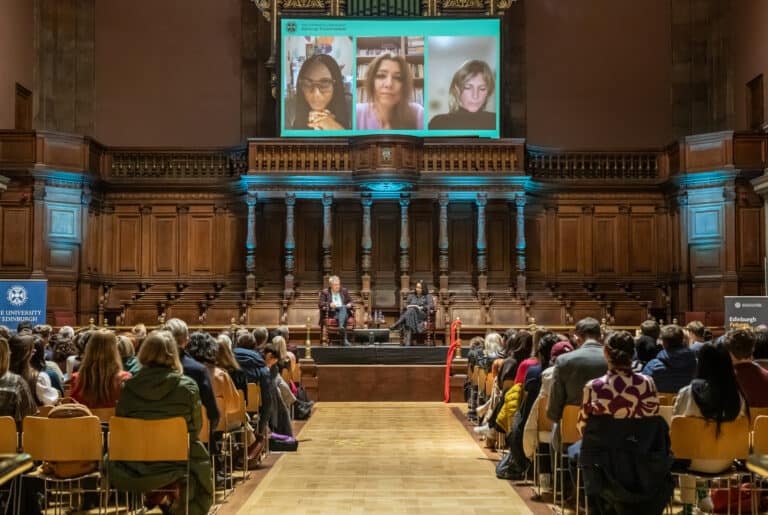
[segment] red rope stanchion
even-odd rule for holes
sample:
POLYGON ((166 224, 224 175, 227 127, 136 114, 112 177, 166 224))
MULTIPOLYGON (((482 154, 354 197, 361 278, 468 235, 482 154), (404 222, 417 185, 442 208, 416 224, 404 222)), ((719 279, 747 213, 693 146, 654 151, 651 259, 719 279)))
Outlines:
POLYGON ((460 337, 457 337, 457 329, 461 326, 461 321, 458 317, 450 326, 450 346, 447 355, 445 376, 444 389, 444 402, 449 403, 450 401, 450 386, 451 368, 452 362, 458 348, 460 349, 461 342, 460 337))

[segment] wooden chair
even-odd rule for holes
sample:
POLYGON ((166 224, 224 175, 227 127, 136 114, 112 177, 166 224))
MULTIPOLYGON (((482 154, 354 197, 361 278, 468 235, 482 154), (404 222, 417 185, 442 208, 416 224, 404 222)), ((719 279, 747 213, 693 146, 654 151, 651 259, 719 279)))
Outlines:
POLYGON ((38 409, 38 416, 43 418, 47 417, 54 406, 40 406, 38 409))
MULTIPOLYGON (((262 404, 262 396, 260 384, 248 383, 248 395, 246 409, 247 413, 251 414, 252 420, 256 427, 257 431, 262 431, 262 435, 268 440, 268 426, 266 421, 260 421, 259 411, 262 404)), ((269 453, 269 446, 267 445, 265 449, 267 456, 269 453)))
POLYGON ((488 373, 486 376, 485 384, 484 385, 486 396, 486 397, 490 397, 492 395, 494 382, 496 377, 492 374, 488 373))
MULTIPOLYGON (((321 310, 322 322, 321 342, 323 346, 327 346, 333 340, 338 342, 340 335, 338 324, 338 320, 332 317, 329 317, 329 312, 326 310, 321 310)), ((354 305, 348 312, 348 318, 346 324, 347 337, 351 340, 352 332, 356 328, 355 311, 354 305)))
POLYGON ((301 367, 300 362, 296 361, 291 370, 291 378, 295 384, 300 384, 301 380, 301 367))
MULTIPOLYGON (((546 444, 546 448, 549 449, 551 440, 551 433, 553 429, 553 422, 547 417, 547 398, 543 398, 539 400, 537 423, 537 428, 538 432, 537 439, 537 444, 534 450, 534 483, 536 487, 537 485, 539 498, 541 495, 541 485, 539 476, 540 466, 540 460, 542 456, 552 457, 550 453, 540 453, 541 443, 546 444)), ((508 380, 504 382, 510 381, 513 382, 513 380, 508 380)))
POLYGON ((677 394, 669 393, 658 393, 659 402, 660 406, 673 406, 676 398, 677 394))
POLYGON ((753 431, 752 452, 756 454, 768 454, 768 416, 761 415, 754 418, 753 431))
MULTIPOLYGON (((181 417, 153 420, 119 417, 111 417, 108 437, 108 461, 117 461, 150 462, 167 461, 186 462, 185 481, 190 479, 190 464, 189 460, 190 442, 186 421, 181 417), (146 437, 151 434, 151 438, 146 437)), ((183 488, 186 493, 185 501, 185 513, 189 512, 189 488, 183 488)))
MULTIPOLYGON (((562 448, 566 446, 581 440, 581 436, 577 428, 578 414, 581 407, 568 405, 564 409, 561 419, 558 425, 560 444, 559 448, 554 448, 554 457, 553 461, 555 465, 554 476, 553 504, 558 505, 558 491, 560 501, 561 511, 563 510, 564 502, 564 481, 566 468, 563 458, 564 454, 562 448)), ((578 496, 579 478, 577 473, 577 514, 578 512, 578 496)))
MULTIPOLYGON (((746 459, 749 455, 750 429, 748 417, 740 417, 733 421, 721 423, 719 435, 717 433, 717 423, 700 418, 676 416, 672 418, 671 431, 671 449, 676 459, 705 460, 727 460, 746 459)), ((728 503, 730 506, 730 487, 733 470, 729 469, 719 474, 698 475, 695 471, 686 471, 684 474, 706 479, 709 483, 712 479, 727 478, 726 487, 729 493, 728 503)), ((739 494, 737 513, 741 513, 741 498, 739 494)), ((714 483, 710 483, 710 488, 723 489, 715 487, 714 483)))
MULTIPOLYGON (((97 487, 94 491, 99 492, 99 510, 107 506, 105 493, 108 486, 102 480, 103 435, 100 420, 94 416, 69 418, 48 418, 31 416, 23 419, 22 448, 24 452, 30 454, 35 461, 59 462, 94 462, 97 471, 85 473, 71 478, 61 478, 46 474, 40 469, 28 475, 40 479, 44 482, 45 512, 48 505, 49 484, 53 485, 50 493, 55 493, 58 507, 62 505, 64 495, 68 494, 71 504, 75 493, 86 492, 81 483, 84 478, 97 478, 97 487), (66 445, 62 445, 62 435, 66 435, 66 445)), ((146 439, 146 433, 141 436, 146 439)))
POLYGON ((502 391, 505 392, 514 385, 514 379, 507 379, 503 381, 502 386, 502 391))

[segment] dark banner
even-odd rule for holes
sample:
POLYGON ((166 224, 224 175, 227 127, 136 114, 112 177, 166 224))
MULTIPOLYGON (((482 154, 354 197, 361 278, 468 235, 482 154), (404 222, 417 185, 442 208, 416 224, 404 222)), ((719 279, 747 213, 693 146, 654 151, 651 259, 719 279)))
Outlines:
POLYGON ((755 327, 762 324, 768 324, 768 297, 762 296, 733 296, 731 297, 725 297, 725 327, 726 331, 733 329, 742 328, 755 327))

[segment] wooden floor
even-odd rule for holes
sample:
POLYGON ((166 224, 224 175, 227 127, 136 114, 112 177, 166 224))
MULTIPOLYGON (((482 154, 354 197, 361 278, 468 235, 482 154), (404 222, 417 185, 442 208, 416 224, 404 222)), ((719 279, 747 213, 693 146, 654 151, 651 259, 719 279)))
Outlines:
POLYGON ((299 435, 300 444, 298 453, 287 453, 281 457, 239 509, 238 514, 277 513, 282 515, 337 514, 351 515, 374 514, 474 514, 490 515, 532 514, 508 482, 496 479, 493 464, 444 403, 379 403, 318 403, 311 418, 299 435))

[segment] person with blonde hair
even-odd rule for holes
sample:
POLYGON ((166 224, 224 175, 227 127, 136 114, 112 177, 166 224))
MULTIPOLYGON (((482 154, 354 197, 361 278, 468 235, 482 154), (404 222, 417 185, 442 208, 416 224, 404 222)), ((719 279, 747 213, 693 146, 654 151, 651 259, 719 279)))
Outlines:
POLYGON ((38 410, 33 396, 30 390, 28 383, 19 376, 9 370, 11 354, 8 342, 5 338, 0 338, 0 416, 12 416, 16 422, 17 427, 21 428, 21 423, 24 417, 36 414, 38 410))
POLYGON ((356 104, 356 129, 361 130, 420 130, 424 128, 423 107, 413 101, 413 80, 410 68, 404 57, 388 53, 384 53, 375 58, 368 67, 364 86, 367 102, 356 104))
POLYGON ((123 370, 122 362, 118 348, 117 338, 113 332, 105 330, 97 330, 92 334, 85 352, 79 371, 73 374, 71 395, 74 400, 91 408, 111 408, 116 406, 124 381, 131 377, 131 373, 123 370))
POLYGON ((481 60, 471 60, 464 63, 454 74, 449 89, 449 113, 434 116, 429 123, 429 130, 455 130, 459 129, 472 130, 494 130, 496 126, 496 112, 485 111, 489 98, 493 95, 495 88, 495 76, 488 64, 481 60))
MULTIPOLYGON (((191 476, 185 488, 189 488, 189 513, 193 515, 207 515, 213 501, 213 485, 210 458, 206 449, 198 439, 202 424, 202 410, 198 386, 193 379, 184 375, 178 352, 176 340, 169 331, 153 331, 145 339, 139 352, 139 360, 142 365, 141 369, 125 383, 116 408, 116 416, 152 420, 181 417, 185 420, 190 439, 190 464, 191 476)), ((108 461, 109 478, 116 488, 127 491, 149 491, 161 488, 182 478, 186 471, 186 462, 130 462, 108 461)), ((185 496, 183 488, 177 501, 182 503, 185 496)), ((169 505, 164 507, 167 511, 175 499, 169 499, 169 505)))

